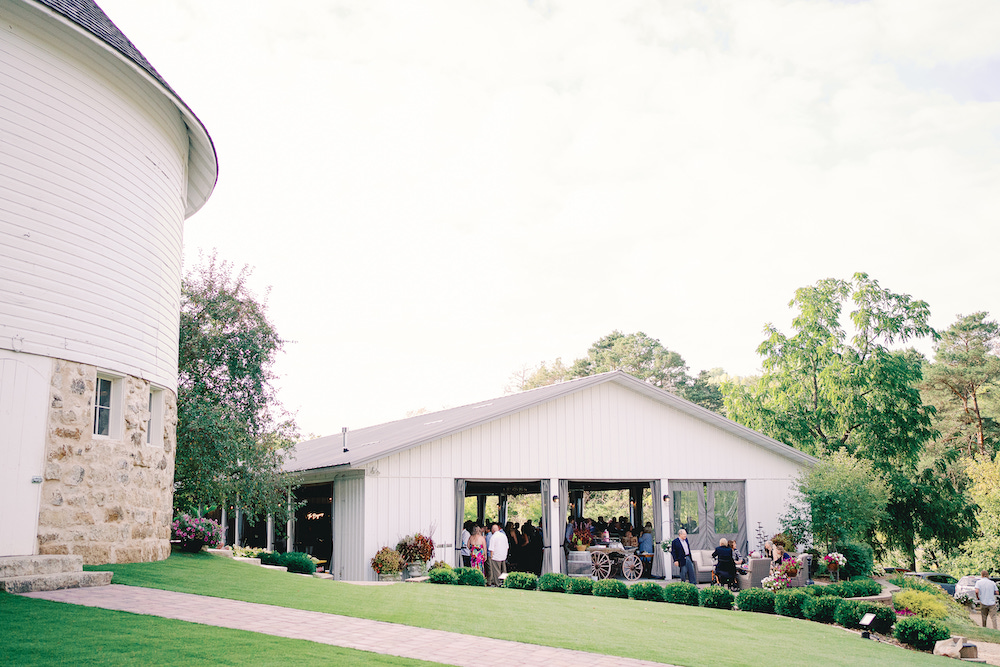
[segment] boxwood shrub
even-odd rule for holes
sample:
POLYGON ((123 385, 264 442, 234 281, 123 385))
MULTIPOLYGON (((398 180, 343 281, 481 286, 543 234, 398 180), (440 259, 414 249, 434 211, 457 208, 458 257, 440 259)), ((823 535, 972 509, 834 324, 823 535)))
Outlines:
POLYGON ((630 598, 637 600, 663 602, 663 587, 657 583, 651 582, 640 582, 631 585, 628 590, 628 594, 630 598))
POLYGON ((769 590, 757 588, 749 588, 741 591, 736 598, 736 604, 740 610, 745 611, 763 613, 774 613, 775 603, 775 593, 769 590))
POLYGON ((470 567, 463 567, 454 569, 454 572, 458 578, 458 584, 472 586, 485 586, 486 582, 483 574, 479 569, 470 567))
POLYGON ((537 581, 538 590, 549 592, 555 592, 562 593, 566 590, 567 580, 571 579, 566 575, 559 573, 545 573, 537 581))
POLYGON ((897 620, 894 631, 894 636, 900 641, 920 650, 927 651, 933 650, 935 642, 950 638, 950 631, 944 622, 916 617, 905 617, 897 620))
POLYGON ((833 596, 823 596, 821 597, 813 597, 807 601, 803 608, 804 617, 812 621, 829 624, 835 623, 835 614, 837 606, 841 603, 841 598, 833 596))
POLYGON ((699 598, 698 589, 696 585, 685 582, 676 582, 664 586, 662 593, 664 602, 693 606, 698 606, 699 602, 699 598))
POLYGON ((592 593, 595 596, 618 598, 629 598, 627 585, 616 579, 604 579, 593 584, 592 593))
POLYGON ((507 574, 503 586, 507 588, 527 590, 536 590, 538 578, 534 573, 520 572, 512 572, 507 574))
POLYGON ((699 599, 699 606, 710 608, 732 610, 735 598, 733 594, 727 589, 721 586, 710 586, 700 590, 698 595, 699 599))
POLYGON ((805 604, 811 600, 812 596, 803 591, 793 589, 791 590, 782 590, 775 594, 774 603, 774 612, 780 615, 797 618, 805 618, 804 611, 805 604))
POLYGON ((834 616, 836 623, 845 627, 856 629, 860 628, 859 622, 866 613, 875 613, 875 619, 869 628, 873 631, 884 634, 888 633, 895 621, 895 614, 891 608, 874 602, 846 600, 839 601, 834 616))
POLYGON ((430 571, 428 576, 431 583, 438 584, 444 584, 457 585, 459 582, 459 576, 453 569, 437 568, 430 571))
POLYGON ((861 578, 850 582, 854 593, 853 597, 870 596, 875 596, 881 594, 882 588, 881 584, 873 579, 869 578, 861 578))
POLYGON ((592 595, 593 580, 586 577, 569 577, 566 586, 565 591, 566 593, 582 595, 592 595))
POLYGON ((309 555, 301 552, 290 552, 283 555, 280 565, 287 567, 288 571, 305 574, 313 574, 316 570, 316 565, 309 555))

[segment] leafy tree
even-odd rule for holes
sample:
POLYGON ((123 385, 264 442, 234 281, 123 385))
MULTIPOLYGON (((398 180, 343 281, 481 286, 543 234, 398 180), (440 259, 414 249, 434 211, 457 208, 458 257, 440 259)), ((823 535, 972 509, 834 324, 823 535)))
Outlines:
POLYGON ((996 354, 1000 338, 1000 328, 994 320, 987 320, 987 312, 978 312, 967 316, 962 316, 942 334, 935 348, 935 362, 927 367, 923 388, 928 399, 936 407, 938 418, 937 426, 941 433, 939 441, 960 448, 970 456, 976 453, 991 457, 995 451, 998 439, 998 426, 996 420, 985 412, 987 403, 1000 385, 1000 358, 996 354))
POLYGON ((681 394, 686 399, 719 414, 723 414, 724 403, 721 386, 725 373, 722 368, 714 368, 708 371, 703 370, 684 387, 681 394))
POLYGON ((984 568, 992 572, 1000 571, 1000 456, 992 460, 986 457, 981 456, 971 462, 966 471, 971 481, 969 493, 977 506, 975 521, 978 535, 961 546, 960 553, 944 560, 944 566, 958 572, 974 572, 984 568))
POLYGON ((768 338, 759 346, 764 372, 755 385, 744 387, 729 383, 723 385, 724 402, 731 418, 812 454, 829 454, 842 448, 856 458, 870 460, 884 477, 890 489, 886 515, 875 526, 887 543, 881 547, 896 546, 906 553, 911 563, 915 563, 915 539, 938 539, 946 550, 956 547, 969 537, 968 520, 972 510, 943 473, 941 462, 919 467, 925 444, 933 438, 932 407, 924 405, 917 387, 922 378, 922 357, 914 350, 893 350, 892 346, 915 338, 935 335, 929 324, 929 306, 925 303, 883 288, 865 273, 856 273, 851 281, 826 279, 798 290, 789 305, 799 310, 791 325, 796 332, 789 337, 770 324, 765 328, 768 338), (848 302, 853 306, 850 317, 854 332, 850 337, 841 324, 841 313, 848 302))
POLYGON ((570 377, 582 377, 617 370, 622 370, 631 375, 655 386, 676 393, 688 383, 687 366, 680 355, 664 347, 659 341, 639 332, 625 335, 616 330, 597 341, 591 346, 586 357, 576 360, 570 370, 570 377))
POLYGON ((550 385, 570 379, 570 369, 565 366, 559 357, 552 364, 551 369, 544 361, 540 363, 537 369, 526 375, 516 383, 516 388, 521 391, 550 385))
POLYGON ((297 428, 278 403, 272 384, 272 363, 284 344, 267 316, 265 300, 257 300, 246 284, 251 270, 245 266, 234 277, 230 263, 218 260, 214 253, 206 261, 187 274, 182 283, 182 301, 180 317, 177 448, 175 479, 175 507, 187 508, 238 499, 239 505, 253 518, 270 512, 284 517, 290 480, 280 471, 285 456, 297 440, 297 428))
POLYGON ((883 518, 889 497, 886 483, 871 461, 853 458, 844 448, 823 457, 820 463, 800 475, 797 484, 797 495, 788 512, 782 519, 782 529, 793 535, 798 543, 804 543, 806 534, 811 534, 815 541, 825 544, 828 550, 833 550, 837 545, 853 539, 865 539, 876 522, 883 518))

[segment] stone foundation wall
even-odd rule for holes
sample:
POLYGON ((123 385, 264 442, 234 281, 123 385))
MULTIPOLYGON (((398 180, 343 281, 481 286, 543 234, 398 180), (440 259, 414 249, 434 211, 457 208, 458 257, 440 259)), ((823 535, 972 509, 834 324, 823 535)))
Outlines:
POLYGON ((162 445, 146 445, 146 430, 149 417, 149 382, 129 375, 121 379, 121 438, 93 436, 95 390, 97 371, 96 367, 55 359, 51 382, 45 467, 38 527, 39 554, 80 554, 87 564, 164 560, 169 555, 176 434, 176 395, 168 390, 163 390, 162 445))

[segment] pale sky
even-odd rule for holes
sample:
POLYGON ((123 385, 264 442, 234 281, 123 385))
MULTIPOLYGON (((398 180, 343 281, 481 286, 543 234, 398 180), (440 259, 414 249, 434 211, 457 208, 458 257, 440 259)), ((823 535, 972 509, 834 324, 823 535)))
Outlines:
POLYGON ((715 366, 737 376, 755 373, 763 325, 770 321, 787 330, 795 288, 865 270, 884 286, 929 302, 938 329, 977 309, 1000 316, 997 251, 1000 240, 1000 3, 995 0, 875 0, 868 2, 739 0, 717 2, 309 1, 287 3, 208 0, 97 0, 205 123, 220 155, 220 181, 208 204, 185 224, 186 265, 215 247, 222 258, 255 267, 253 286, 270 287, 270 315, 289 345, 278 361, 280 398, 305 432, 323 435, 397 419, 416 409, 438 410, 501 395, 513 371, 560 355, 568 364, 606 333, 644 331, 684 357, 692 373, 715 366))

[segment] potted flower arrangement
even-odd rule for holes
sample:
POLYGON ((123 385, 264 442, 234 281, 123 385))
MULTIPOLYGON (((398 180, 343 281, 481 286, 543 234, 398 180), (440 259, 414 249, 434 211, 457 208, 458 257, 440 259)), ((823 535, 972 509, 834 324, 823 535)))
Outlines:
POLYGON ((831 552, 824 556, 823 559, 829 571, 836 571, 845 565, 847 560, 845 556, 838 552, 831 552))
POLYGON ((183 552, 197 553, 206 545, 215 548, 222 545, 222 528, 216 521, 207 518, 193 517, 186 513, 176 517, 171 526, 173 536, 180 541, 180 547, 183 552))
POLYGON ((574 548, 579 551, 586 550, 588 546, 592 543, 592 537, 589 531, 584 528, 578 528, 571 534, 571 543, 574 548))
POLYGON ((762 588, 775 592, 786 589, 791 581, 789 577, 779 572, 776 572, 770 576, 763 579, 761 583, 762 588))
POLYGON ((434 543, 431 538, 420 533, 402 538, 395 548, 407 565, 411 577, 421 576, 424 572, 425 564, 433 558, 434 552, 434 543))
POLYGON ((775 571, 790 580, 797 576, 801 565, 795 560, 783 561, 780 566, 777 567, 775 571))
POLYGON ((387 546, 381 548, 371 560, 371 566, 378 576, 380 581, 396 581, 400 580, 400 572, 405 565, 405 562, 399 552, 387 546))

